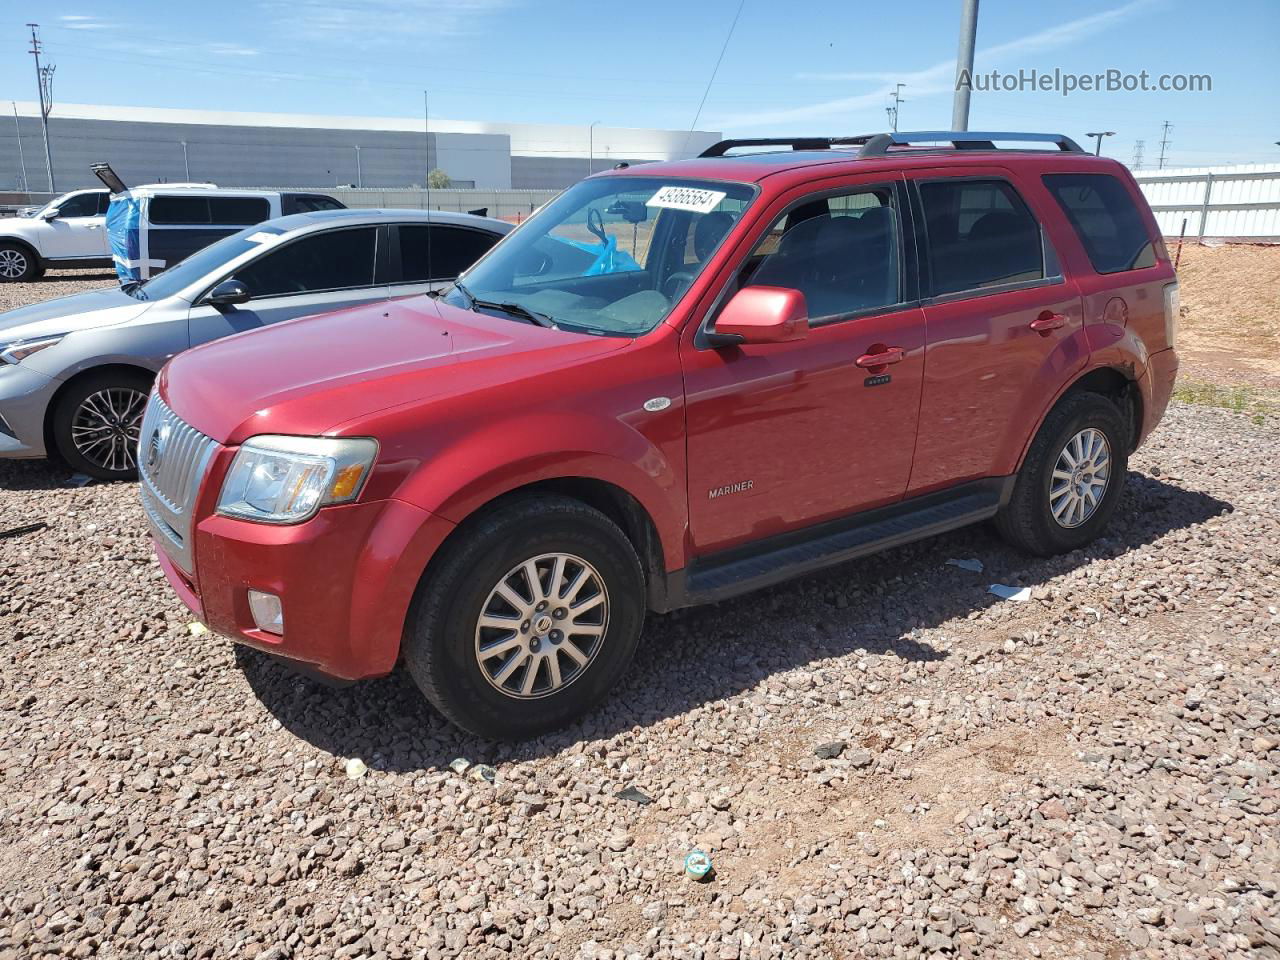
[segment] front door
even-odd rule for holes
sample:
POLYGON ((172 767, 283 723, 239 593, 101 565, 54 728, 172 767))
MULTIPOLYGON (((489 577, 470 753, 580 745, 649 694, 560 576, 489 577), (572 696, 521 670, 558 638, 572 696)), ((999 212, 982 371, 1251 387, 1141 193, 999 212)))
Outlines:
POLYGON ((701 555, 895 501, 906 491, 915 440, 924 350, 924 317, 914 298, 915 268, 904 249, 904 191, 900 183, 861 177, 812 184, 781 198, 749 244, 720 302, 744 285, 798 288, 808 302, 810 330, 805 339, 788 343, 710 348, 688 329, 681 347, 686 381, 689 508, 694 553, 701 555))
POLYGON ((920 494, 969 480, 1012 474, 1049 397, 1088 360, 1080 334, 1082 319, 1080 296, 1074 282, 1064 279, 1054 248, 1037 215, 1002 169, 970 168, 921 172, 914 184, 922 212, 920 237, 927 337, 919 431, 909 493, 920 494))
POLYGON ((243 305, 217 307, 199 301, 188 314, 191 346, 280 321, 386 299, 387 289, 384 283, 375 283, 375 265, 380 241, 384 243, 386 228, 367 226, 312 233, 268 249, 256 259, 240 266, 230 276, 246 285, 251 299, 243 305))
POLYGON ((110 256, 105 226, 105 207, 109 199, 102 191, 90 191, 70 195, 60 204, 57 218, 45 222, 40 232, 41 253, 47 260, 105 258, 110 256))

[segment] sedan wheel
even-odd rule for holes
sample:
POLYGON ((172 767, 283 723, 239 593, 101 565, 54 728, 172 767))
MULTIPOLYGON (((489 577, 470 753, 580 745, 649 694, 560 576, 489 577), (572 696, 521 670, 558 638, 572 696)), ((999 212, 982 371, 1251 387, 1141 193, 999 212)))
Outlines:
POLYGON ((85 398, 76 411, 71 424, 71 439, 77 452, 87 461, 105 471, 129 473, 137 469, 136 457, 141 424, 147 401, 147 393, 126 387, 102 389, 85 398))

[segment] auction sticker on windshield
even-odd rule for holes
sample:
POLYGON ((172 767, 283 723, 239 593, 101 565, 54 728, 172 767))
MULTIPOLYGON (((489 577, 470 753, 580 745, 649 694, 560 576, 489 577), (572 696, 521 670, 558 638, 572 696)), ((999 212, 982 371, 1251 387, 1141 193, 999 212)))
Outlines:
POLYGON ((726 196, 726 192, 679 186, 663 186, 646 202, 646 206, 683 210, 703 214, 711 212, 726 196))

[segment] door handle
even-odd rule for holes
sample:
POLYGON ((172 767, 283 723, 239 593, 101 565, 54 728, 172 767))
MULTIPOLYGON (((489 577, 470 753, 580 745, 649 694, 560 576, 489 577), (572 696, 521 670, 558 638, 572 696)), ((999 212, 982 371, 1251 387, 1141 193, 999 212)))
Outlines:
POLYGON ((905 352, 903 348, 897 347, 885 348, 879 352, 865 354, 857 358, 855 364, 861 368, 872 368, 897 363, 905 359, 905 352))
POLYGON ((1044 311, 1034 320, 1030 322, 1029 327, 1033 330, 1042 334, 1046 334, 1051 331, 1063 327, 1066 323, 1066 318, 1062 315, 1048 311, 1044 311))

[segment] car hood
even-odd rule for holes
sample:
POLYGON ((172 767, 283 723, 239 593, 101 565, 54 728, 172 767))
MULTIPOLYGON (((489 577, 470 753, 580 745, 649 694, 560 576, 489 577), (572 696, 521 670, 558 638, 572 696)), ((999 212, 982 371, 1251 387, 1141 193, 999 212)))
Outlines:
POLYGON ((304 435, 357 432, 360 418, 391 407, 458 394, 512 380, 514 362, 523 374, 554 369, 621 348, 628 341, 537 327, 518 320, 475 313, 422 296, 300 318, 226 338, 177 355, 160 373, 160 392, 174 412, 197 430, 223 444, 237 444, 251 436, 269 433, 304 435))
POLYGON ((123 323, 134 319, 150 307, 152 303, 137 300, 117 288, 90 291, 0 313, 0 342, 13 342, 123 323))

